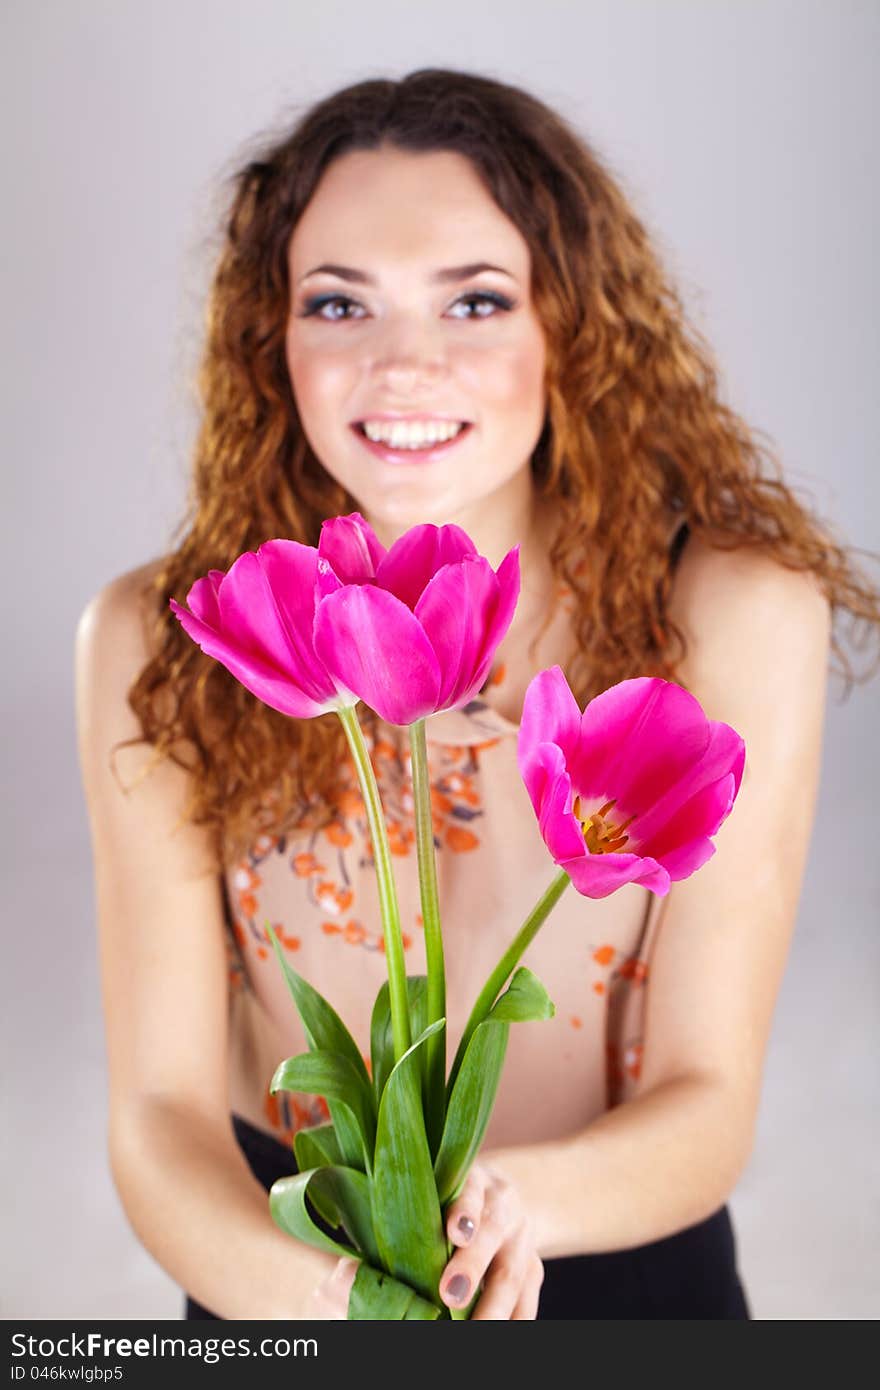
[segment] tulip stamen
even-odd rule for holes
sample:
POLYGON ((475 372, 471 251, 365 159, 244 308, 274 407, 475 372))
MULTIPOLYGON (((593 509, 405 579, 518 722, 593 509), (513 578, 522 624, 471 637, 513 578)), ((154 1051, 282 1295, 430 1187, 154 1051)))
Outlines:
POLYGON ((576 796, 573 805, 573 813, 580 823, 587 848, 592 854, 615 853, 624 847, 630 838, 625 831, 635 818, 634 814, 622 823, 618 824, 606 820, 608 814, 616 803, 616 799, 607 800, 598 810, 585 817, 582 812, 580 796, 576 796))

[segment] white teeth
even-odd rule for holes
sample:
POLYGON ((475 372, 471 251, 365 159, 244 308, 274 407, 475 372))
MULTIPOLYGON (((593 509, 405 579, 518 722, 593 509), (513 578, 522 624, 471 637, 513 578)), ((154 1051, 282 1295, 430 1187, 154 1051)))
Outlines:
POLYGON ((363 421, 364 432, 371 441, 387 443, 395 448, 419 449, 452 439, 462 430, 463 424, 458 422, 437 420, 412 422, 394 421, 363 421))

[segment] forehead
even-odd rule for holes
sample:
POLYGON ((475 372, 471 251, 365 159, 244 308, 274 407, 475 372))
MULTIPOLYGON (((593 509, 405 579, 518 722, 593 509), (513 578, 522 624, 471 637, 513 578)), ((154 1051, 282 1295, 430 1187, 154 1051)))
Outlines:
POLYGON ((529 246, 517 227, 496 204, 468 159, 452 151, 408 152, 388 148, 349 152, 335 159, 325 171, 290 240, 289 261, 293 280, 324 260, 389 271, 422 265, 428 268, 484 260, 496 263, 516 274, 526 275, 530 259, 529 246))

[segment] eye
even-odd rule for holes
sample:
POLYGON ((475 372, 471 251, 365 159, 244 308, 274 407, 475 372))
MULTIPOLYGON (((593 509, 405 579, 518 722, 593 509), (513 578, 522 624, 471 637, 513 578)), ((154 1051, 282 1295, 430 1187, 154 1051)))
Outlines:
MULTIPOLYGON (((299 317, 317 317, 329 322, 349 321, 364 316, 363 306, 348 296, 341 294, 326 294, 315 296, 307 300, 299 317)), ((495 316, 496 311, 510 311, 514 306, 514 302, 498 292, 486 291, 474 291, 461 296, 454 303, 450 312, 452 317, 460 319, 483 319, 495 316), (454 312, 463 306, 465 312, 454 312)))
POLYGON ((467 306, 475 306, 476 312, 459 314, 454 312, 452 317, 461 318, 487 318, 495 316, 495 310, 510 311, 514 306, 512 301, 500 293, 487 291, 469 292, 457 299, 451 308, 455 309, 462 305, 467 306))
POLYGON ((306 301, 303 311, 299 316, 304 318, 314 316, 320 317, 326 321, 337 321, 350 319, 356 316, 348 312, 334 312, 325 314, 323 310, 332 306, 347 310, 360 308, 357 302, 344 295, 337 294, 316 296, 306 301))

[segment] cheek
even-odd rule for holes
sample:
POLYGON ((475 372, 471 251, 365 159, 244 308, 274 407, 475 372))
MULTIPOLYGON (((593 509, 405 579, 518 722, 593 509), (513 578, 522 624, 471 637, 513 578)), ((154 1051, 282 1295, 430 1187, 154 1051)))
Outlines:
POLYGON ((334 403, 343 397, 347 389, 350 375, 350 365, 337 354, 313 349, 307 349, 301 344, 287 344, 287 366, 294 398, 304 423, 312 422, 320 427, 320 413, 325 405, 334 403))
POLYGON ((543 411, 545 390, 544 385, 545 357, 542 343, 529 345, 513 356, 510 365, 511 386, 515 399, 521 402, 522 408, 530 414, 539 407, 543 411))
POLYGON ((473 350, 461 361, 462 372, 466 374, 475 396, 488 405, 504 406, 506 414, 521 419, 543 409, 545 357, 543 339, 534 335, 524 335, 521 339, 490 351, 473 350))

